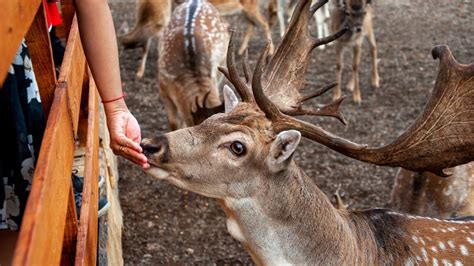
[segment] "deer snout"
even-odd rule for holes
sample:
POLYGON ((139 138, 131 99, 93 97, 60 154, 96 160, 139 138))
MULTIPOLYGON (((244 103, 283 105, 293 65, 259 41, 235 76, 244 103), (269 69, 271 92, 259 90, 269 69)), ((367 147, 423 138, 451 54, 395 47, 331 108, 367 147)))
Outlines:
POLYGON ((169 157, 169 145, 168 140, 164 135, 160 135, 160 136, 153 138, 144 139, 140 144, 143 150, 144 155, 149 159, 151 163, 155 162, 156 163, 165 163, 168 161, 169 157))
POLYGON ((358 26, 360 25, 354 27, 354 32, 358 33, 362 31, 362 25, 358 26))

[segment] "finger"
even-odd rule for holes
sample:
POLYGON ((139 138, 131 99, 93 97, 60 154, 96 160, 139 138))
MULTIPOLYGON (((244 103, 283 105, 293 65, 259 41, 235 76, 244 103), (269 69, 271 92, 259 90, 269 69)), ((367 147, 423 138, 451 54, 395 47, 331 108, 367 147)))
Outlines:
POLYGON ((138 164, 142 165, 147 162, 147 158, 145 155, 125 146, 126 145, 113 144, 112 150, 113 149, 115 154, 126 158, 138 163, 138 164))
POLYGON ((139 143, 132 141, 134 140, 129 139, 124 135, 122 136, 121 136, 116 140, 118 144, 126 147, 136 151, 142 154, 143 150, 139 144, 139 143))
POLYGON ((148 164, 141 159, 136 157, 138 156, 130 154, 134 151, 131 150, 126 148, 125 150, 121 151, 120 151, 118 155, 138 165, 143 167, 144 164, 148 164))

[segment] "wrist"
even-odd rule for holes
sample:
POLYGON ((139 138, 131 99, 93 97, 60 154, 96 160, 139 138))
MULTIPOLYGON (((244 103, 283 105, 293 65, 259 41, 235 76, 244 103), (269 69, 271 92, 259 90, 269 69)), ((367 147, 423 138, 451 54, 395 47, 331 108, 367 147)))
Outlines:
POLYGON ((115 100, 111 102, 104 103, 104 106, 105 112, 107 116, 116 112, 120 111, 124 111, 128 112, 128 108, 123 97, 122 98, 115 100))

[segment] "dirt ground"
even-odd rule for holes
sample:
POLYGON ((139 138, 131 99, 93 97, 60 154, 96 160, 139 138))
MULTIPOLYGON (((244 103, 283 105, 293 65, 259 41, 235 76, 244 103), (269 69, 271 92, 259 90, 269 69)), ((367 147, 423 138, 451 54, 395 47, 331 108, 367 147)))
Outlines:
MULTIPOLYGON (((422 0, 407 1, 403 0, 383 1, 376 1, 375 30, 379 49, 381 86, 378 92, 370 88, 370 69, 368 45, 364 46, 360 77, 363 101, 360 106, 355 105, 349 96, 342 109, 348 122, 347 127, 330 119, 316 119, 312 120, 328 130, 356 142, 378 146, 390 142, 405 130, 421 112, 433 87, 439 63, 431 58, 431 49, 438 44, 447 44, 452 50, 457 60, 463 63, 474 63, 474 5, 472 1, 422 0)), ((120 170, 120 194, 125 222, 123 244, 124 258, 127 265, 186 264, 196 264, 251 263, 250 258, 240 244, 226 232, 224 213, 214 200, 181 190, 165 182, 157 181, 146 175, 137 167, 121 159, 120 170)), ((304 140, 297 150, 295 160, 329 197, 340 185, 343 198, 351 208, 387 207, 396 169, 370 165, 347 158, 320 145, 304 140)), ((168 131, 164 110, 159 98, 157 78, 157 49, 152 49, 144 79, 136 80, 135 75, 141 53, 140 49, 124 51, 121 47, 120 56, 123 86, 128 94, 127 103, 141 124, 143 137, 152 136, 168 131)), ((316 50, 312 55, 312 62, 306 78, 321 85, 335 81, 335 63, 334 46, 322 51, 316 50)), ((135 3, 119 1, 110 3, 118 34, 132 26, 135 14, 135 3)), ((255 36, 250 47, 251 63, 254 63, 263 43, 255 36)), ((229 17, 230 24, 243 32, 243 19, 238 16, 229 17)), ((348 52, 343 80, 345 84, 349 76, 351 56, 348 52)), ((275 42, 279 43, 278 30, 273 28, 275 42)), ((319 102, 329 102, 329 96, 325 96, 319 102)))

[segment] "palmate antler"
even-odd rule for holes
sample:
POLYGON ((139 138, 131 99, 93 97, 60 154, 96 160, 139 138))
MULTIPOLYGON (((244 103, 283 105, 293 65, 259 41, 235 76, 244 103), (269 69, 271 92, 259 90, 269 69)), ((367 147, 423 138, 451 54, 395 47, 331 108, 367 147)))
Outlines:
MULTIPOLYGON (((290 129, 299 130, 305 137, 318 142, 338 152, 361 161, 384 166, 397 166, 416 171, 429 171, 444 177, 443 169, 468 162, 474 160, 474 65, 460 65, 453 57, 448 47, 444 46, 438 46, 433 49, 432 54, 435 59, 440 58, 440 67, 434 90, 424 112, 408 130, 392 143, 380 148, 369 148, 365 145, 357 144, 326 131, 318 126, 296 119, 290 115, 306 114, 317 115, 314 111, 310 112, 300 105, 304 97, 299 93, 304 82, 304 71, 307 66, 307 59, 303 55, 307 56, 312 49, 309 44, 301 45, 303 35, 307 33, 307 15, 318 8, 309 8, 310 0, 301 0, 295 11, 287 34, 267 67, 265 63, 268 51, 268 46, 261 55, 252 77, 252 94, 250 95, 248 84, 242 81, 238 76, 233 57, 228 57, 228 71, 227 76, 234 85, 244 101, 255 102, 271 121, 275 133, 290 129), (305 48, 304 52, 295 52, 296 46, 305 48), (298 24, 298 18, 304 21, 298 24), (299 113, 295 110, 306 110, 299 113), (290 52, 291 56, 285 54, 290 52)), ((339 104, 336 102, 330 105, 330 116, 337 117, 339 104)), ((314 7, 320 6, 328 1, 319 1, 314 7)), ((233 54, 232 44, 228 52, 233 54)), ((318 41, 312 40, 313 45, 318 41)))

